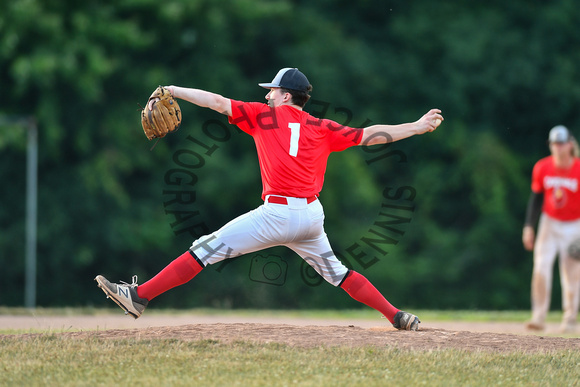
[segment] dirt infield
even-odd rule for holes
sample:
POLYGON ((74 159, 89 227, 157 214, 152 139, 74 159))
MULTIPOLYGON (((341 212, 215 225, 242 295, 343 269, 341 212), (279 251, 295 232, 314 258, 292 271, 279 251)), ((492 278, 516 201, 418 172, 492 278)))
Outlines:
MULTIPOLYGON (((225 343, 244 341, 256 343, 279 343, 303 348, 341 346, 351 347, 374 346, 380 347, 395 346, 403 349, 422 350, 454 349, 471 351, 520 352, 546 352, 560 350, 580 350, 580 338, 578 334, 556 336, 557 325, 549 325, 543 334, 527 332, 521 323, 473 323, 423 322, 417 332, 397 331, 385 320, 363 320, 288 318, 240 316, 160 316, 156 315, 144 316, 137 320, 124 316, 80 316, 62 317, 0 316, 0 329, 28 329, 32 332, 42 330, 66 337, 80 339, 92 337, 107 339, 151 339, 214 340, 225 343)), ((27 333, 18 335, 26 338, 39 333, 27 333)))

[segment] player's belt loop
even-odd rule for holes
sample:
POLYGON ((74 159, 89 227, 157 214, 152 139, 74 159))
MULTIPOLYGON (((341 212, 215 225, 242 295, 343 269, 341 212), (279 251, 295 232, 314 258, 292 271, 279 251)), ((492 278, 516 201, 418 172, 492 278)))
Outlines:
MULTIPOLYGON (((269 195, 266 200, 267 203, 278 204, 284 205, 288 205, 288 201, 286 197, 281 196, 269 195)), ((317 199, 317 196, 314 196, 306 198, 307 204, 309 204, 313 202, 317 199)))

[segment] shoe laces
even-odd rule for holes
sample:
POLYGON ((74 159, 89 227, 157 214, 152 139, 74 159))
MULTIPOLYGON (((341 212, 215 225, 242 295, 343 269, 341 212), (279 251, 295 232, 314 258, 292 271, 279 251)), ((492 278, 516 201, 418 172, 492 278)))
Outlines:
POLYGON ((138 279, 137 275, 133 275, 132 278, 132 283, 130 284, 126 282, 122 281, 120 281, 122 285, 133 287, 139 286, 138 285, 137 281, 138 279))

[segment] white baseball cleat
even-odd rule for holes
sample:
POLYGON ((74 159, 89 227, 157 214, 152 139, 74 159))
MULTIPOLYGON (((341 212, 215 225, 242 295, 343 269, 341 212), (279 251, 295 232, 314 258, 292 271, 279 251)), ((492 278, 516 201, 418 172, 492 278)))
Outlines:
POLYGON ((398 311, 395 316, 394 319, 393 327, 400 330, 404 330, 417 331, 420 321, 418 317, 410 313, 402 311, 398 311))
POLYGON ((137 293, 137 276, 132 276, 132 284, 123 283, 121 284, 115 284, 108 281, 105 277, 98 275, 95 280, 106 295, 124 310, 125 310, 125 314, 129 314, 136 319, 141 316, 142 313, 148 304, 148 300, 144 298, 140 298, 137 293))

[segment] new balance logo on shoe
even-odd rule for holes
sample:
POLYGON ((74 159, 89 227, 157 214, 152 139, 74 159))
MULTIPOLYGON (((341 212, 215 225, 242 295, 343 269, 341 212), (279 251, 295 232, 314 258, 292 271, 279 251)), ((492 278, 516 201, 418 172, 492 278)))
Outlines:
POLYGON ((136 288, 137 288, 137 276, 133 276, 132 284, 123 283, 121 284, 115 284, 108 281, 105 277, 98 275, 95 280, 106 295, 126 312, 136 319, 141 316, 142 313, 148 304, 148 300, 138 296, 136 288))
POLYGON ((125 287, 119 286, 117 286, 117 290, 119 294, 119 295, 123 295, 124 297, 129 298, 129 289, 125 287))

